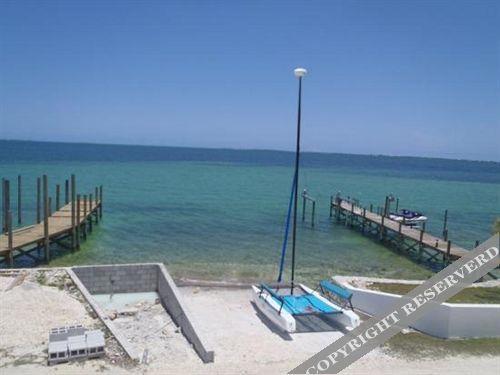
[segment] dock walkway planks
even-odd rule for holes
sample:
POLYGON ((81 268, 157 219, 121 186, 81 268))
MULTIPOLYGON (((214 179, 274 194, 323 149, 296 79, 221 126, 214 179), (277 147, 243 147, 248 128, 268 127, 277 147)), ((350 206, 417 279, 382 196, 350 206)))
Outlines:
MULTIPOLYGON (((40 244, 45 240, 44 231, 44 223, 42 219, 40 223, 24 227, 12 231, 12 252, 16 251, 21 252, 26 247, 35 244, 40 244)), ((66 235, 71 235, 72 229, 71 202, 62 207, 57 211, 53 212, 48 219, 49 237, 49 241, 52 242, 66 235)), ((91 219, 92 215, 100 215, 101 201, 93 202, 92 209, 88 207, 85 211, 85 201, 81 199, 79 204, 80 210, 80 226, 86 223, 87 220, 91 219)), ((10 254, 8 239, 8 233, 0 234, 0 256, 8 258, 10 254)), ((78 206, 77 201, 75 204, 75 211, 78 206)), ((75 212, 75 219, 79 216, 75 212)))
MULTIPOLYGON (((434 250, 437 252, 447 256, 451 259, 457 259, 467 254, 467 250, 456 245, 450 243, 450 247, 448 251, 448 242, 441 238, 436 237, 426 232, 421 233, 421 230, 402 225, 398 222, 392 220, 387 217, 382 218, 382 216, 376 213, 366 210, 361 207, 342 199, 340 202, 340 209, 346 213, 355 215, 361 220, 365 219, 366 221, 371 222, 380 227, 382 226, 382 221, 385 230, 390 230, 419 243, 421 242, 426 247, 434 250)), ((336 210, 339 204, 333 199, 331 204, 332 204, 336 210)))

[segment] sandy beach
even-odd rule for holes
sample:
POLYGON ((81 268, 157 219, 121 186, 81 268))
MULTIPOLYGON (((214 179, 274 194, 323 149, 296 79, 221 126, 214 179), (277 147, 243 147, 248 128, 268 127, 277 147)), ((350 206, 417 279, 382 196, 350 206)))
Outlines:
MULTIPOLYGON (((186 304, 193 315, 206 342, 207 347, 215 351, 215 363, 203 364, 188 343, 173 325, 168 323, 168 314, 161 315, 161 328, 165 327, 160 334, 150 315, 142 322, 138 344, 147 345, 149 354, 147 364, 135 364, 126 357, 108 333, 106 341, 106 358, 62 364, 50 367, 46 366, 46 345, 48 330, 55 326, 80 322, 89 327, 104 329, 103 325, 67 279, 55 272, 47 279, 42 280, 31 273, 21 282, 14 283, 15 277, 0 277, 0 333, 0 366, 3 374, 18 374, 35 373, 39 374, 122 373, 168 374, 172 373, 211 374, 284 374, 341 336, 341 331, 305 333, 285 335, 275 331, 257 311, 251 302, 251 291, 247 288, 200 287, 189 286, 180 288, 186 304), (48 285, 39 285, 41 280, 48 285), (143 340, 149 334, 149 339, 143 340)), ((347 374, 367 374, 374 375, 392 373, 419 374, 469 374, 473 371, 483 374, 497 374, 500 369, 500 356, 452 356, 437 359, 432 357, 414 360, 397 355, 382 347, 370 353, 343 372, 347 374)))

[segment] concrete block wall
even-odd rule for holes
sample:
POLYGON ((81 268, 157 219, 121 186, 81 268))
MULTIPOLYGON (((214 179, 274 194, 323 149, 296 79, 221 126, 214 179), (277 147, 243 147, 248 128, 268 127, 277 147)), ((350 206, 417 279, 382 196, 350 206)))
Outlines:
POLYGON ((158 264, 127 264, 125 265, 111 265, 81 266, 72 268, 75 273, 83 283, 91 294, 99 294, 145 292, 156 291, 158 283, 158 264))
POLYGON ((201 359, 206 363, 214 361, 214 352, 206 350, 198 333, 196 332, 194 320, 187 308, 182 302, 182 297, 176 287, 174 282, 163 265, 159 265, 158 292, 163 305, 169 313, 176 324, 182 328, 182 332, 183 334, 193 346, 193 347, 201 359))
POLYGON ((102 265, 73 267, 71 271, 78 280, 74 282, 91 305, 130 356, 135 359, 136 355, 115 328, 113 323, 108 319, 92 297, 93 294, 148 292, 154 291, 158 293, 162 304, 173 320, 181 329, 182 333, 200 357, 205 363, 214 361, 214 352, 207 350, 197 329, 192 315, 188 310, 176 285, 163 264, 126 264, 122 265, 102 265))

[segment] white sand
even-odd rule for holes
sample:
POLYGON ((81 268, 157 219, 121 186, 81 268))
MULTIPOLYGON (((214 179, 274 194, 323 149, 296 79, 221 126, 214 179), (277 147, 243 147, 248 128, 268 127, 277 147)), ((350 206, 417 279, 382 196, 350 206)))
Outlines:
MULTIPOLYGON (((54 374, 89 374, 97 372, 115 374, 125 373, 170 374, 284 374, 341 336, 338 332, 300 333, 287 338, 276 333, 261 320, 250 302, 251 293, 249 289, 206 288, 184 287, 180 289, 189 308, 194 315, 208 348, 215 351, 215 363, 204 365, 192 351, 168 351, 168 337, 164 342, 166 351, 155 350, 154 360, 149 364, 125 369, 103 360, 91 360, 81 363, 73 363, 47 367, 45 353, 48 328, 64 323, 70 324, 76 321, 91 324, 92 320, 81 304, 65 292, 57 289, 24 283, 7 292, 1 292, 3 286, 10 281, 0 277, 0 358, 0 366, 11 361, 7 367, 0 367, 1 374, 49 373, 54 374), (34 354, 36 359, 13 366, 10 354, 17 356, 34 354), (10 353, 7 361, 2 351, 10 353)), ((500 357, 455 357, 436 360, 407 361, 403 359, 394 358, 376 349, 342 373, 375 375, 384 374, 476 374, 487 375, 500 373, 500 357)))

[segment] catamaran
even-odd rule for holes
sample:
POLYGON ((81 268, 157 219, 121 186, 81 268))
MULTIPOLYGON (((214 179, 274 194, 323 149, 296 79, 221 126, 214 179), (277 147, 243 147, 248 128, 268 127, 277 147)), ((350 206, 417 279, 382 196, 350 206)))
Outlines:
POLYGON ((320 281, 318 289, 314 290, 302 284, 295 284, 295 258, 297 223, 297 212, 298 192, 300 149, 301 119, 302 79, 307 74, 307 70, 303 68, 298 68, 293 71, 299 82, 297 128, 295 163, 295 168, 288 210, 278 278, 276 288, 266 284, 253 285, 253 300, 258 309, 276 326, 281 330, 290 333, 297 332, 297 321, 300 317, 315 316, 330 319, 349 329, 357 327, 360 322, 359 316, 353 310, 350 302, 352 295, 349 291, 327 280, 320 281), (291 285, 281 285, 282 281, 292 207, 293 207, 292 249, 291 270, 291 285))

